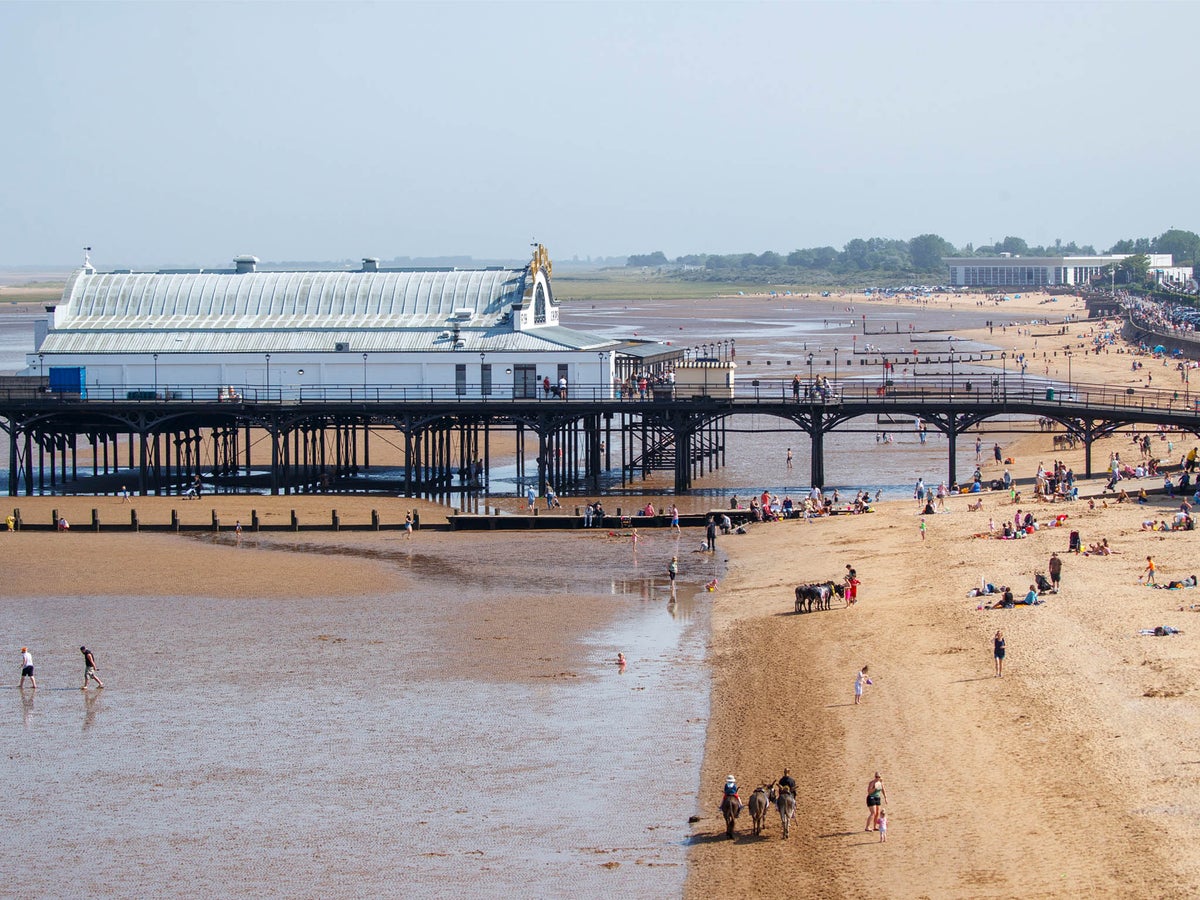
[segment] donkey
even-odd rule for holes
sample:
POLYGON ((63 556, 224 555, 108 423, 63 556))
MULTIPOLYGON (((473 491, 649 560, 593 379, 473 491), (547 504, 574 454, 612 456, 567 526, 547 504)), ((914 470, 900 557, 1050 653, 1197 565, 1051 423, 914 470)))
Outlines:
POLYGON ((726 826, 726 834, 728 838, 732 839, 734 835, 735 822, 741 810, 741 805, 734 797, 726 795, 723 798, 719 808, 724 817, 726 826))
POLYGON ((796 613, 817 610, 831 610, 831 599, 834 593, 843 598, 845 590, 844 585, 829 581, 819 583, 802 585, 795 587, 795 609, 796 613))
POLYGON ((792 792, 787 787, 777 788, 773 785, 769 798, 777 807, 781 819, 782 833, 782 839, 787 840, 790 834, 790 824, 795 812, 796 800, 792 792))
POLYGON ((752 833, 756 836, 761 835, 767 811, 770 805, 767 787, 760 785, 751 795, 748 802, 748 807, 752 820, 752 833))

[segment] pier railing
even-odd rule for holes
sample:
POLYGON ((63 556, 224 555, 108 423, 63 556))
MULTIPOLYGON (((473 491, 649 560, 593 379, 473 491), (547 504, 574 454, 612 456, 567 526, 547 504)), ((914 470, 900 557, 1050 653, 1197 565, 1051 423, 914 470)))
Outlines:
POLYGON ((232 405, 349 403, 358 404, 484 403, 501 405, 537 403, 551 405, 606 402, 629 404, 711 401, 738 407, 784 403, 831 406, 847 403, 885 407, 899 403, 962 404, 1033 403, 1084 408, 1095 406, 1180 412, 1200 408, 1200 392, 1193 394, 1185 382, 1178 390, 1076 382, 1057 382, 1019 376, 997 377, 971 374, 955 378, 859 379, 799 383, 798 388, 791 379, 747 379, 738 383, 733 397, 724 391, 689 388, 685 391, 659 387, 644 392, 614 391, 611 385, 583 384, 570 388, 563 397, 556 393, 499 391, 483 393, 478 385, 433 384, 419 385, 329 385, 320 387, 179 385, 167 387, 124 386, 111 388, 89 388, 86 395, 7 387, 0 389, 2 401, 65 402, 95 404, 228 404, 232 405))

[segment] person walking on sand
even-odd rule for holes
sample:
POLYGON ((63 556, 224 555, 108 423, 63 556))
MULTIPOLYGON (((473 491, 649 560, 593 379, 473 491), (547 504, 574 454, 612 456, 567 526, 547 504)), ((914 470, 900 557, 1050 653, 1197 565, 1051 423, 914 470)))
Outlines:
POLYGON ((716 541, 717 527, 714 517, 709 515, 706 526, 706 552, 715 552, 716 548, 716 541))
POLYGON ((1148 585, 1152 585, 1156 584, 1155 578, 1156 566, 1152 556, 1146 556, 1147 566, 1144 575, 1139 577, 1139 580, 1145 579, 1145 583, 1148 585))
POLYGON ((849 564, 846 564, 847 573, 844 579, 845 602, 847 607, 854 605, 857 601, 858 587, 861 583, 857 576, 856 570, 849 564))
POLYGON ((877 820, 877 826, 880 836, 880 842, 886 842, 887 838, 886 834, 887 830, 887 816, 886 811, 881 806, 877 820))
POLYGON ((868 818, 864 830, 869 832, 877 828, 879 814, 882 802, 886 802, 886 795, 880 773, 876 772, 868 784, 867 793, 868 818))
POLYGON ((920 538, 923 544, 926 540, 926 536, 927 528, 925 519, 922 517, 919 523, 919 528, 920 538))
POLYGON ((103 689, 105 685, 97 676, 98 668, 95 663, 93 653, 85 646, 81 646, 80 650, 85 662, 85 672, 84 681, 81 690, 87 690, 89 679, 95 681, 99 689, 103 689))
POLYGON ((786 467, 789 471, 793 469, 793 451, 789 446, 786 453, 786 467))
POLYGON ((235 521, 235 537, 237 542, 240 543, 242 540, 242 535, 243 529, 240 520, 235 521))
POLYGON ((1002 631, 998 630, 994 637, 994 658, 995 670, 994 677, 1003 677, 1003 668, 1006 651, 1005 640, 1003 636, 1002 631))
POLYGON ((873 683, 868 676, 869 665, 864 665, 857 673, 854 684, 854 705, 860 705, 863 693, 864 685, 872 685, 873 683))
POLYGON ((126 485, 122 485, 121 491, 122 503, 131 503, 131 499, 130 494, 126 485))
POLYGON ((671 528, 677 535, 681 535, 680 518, 680 513, 676 505, 672 504, 670 511, 671 519, 671 528))
POLYGON ((413 530, 413 523, 412 514, 410 513, 405 516, 404 528, 406 540, 411 539, 413 530))
POLYGON ((1048 571, 1052 587, 1052 591, 1055 595, 1059 593, 1062 567, 1062 561, 1056 552, 1052 552, 1048 564, 1048 571))
POLYGON ((668 568, 668 573, 670 581, 670 587, 671 595, 674 596, 676 591, 676 580, 678 572, 678 560, 676 556, 673 556, 668 568))
POLYGON ((31 680, 32 688, 36 690, 37 687, 32 656, 27 647, 21 647, 21 676, 19 686, 20 690, 24 688, 26 676, 31 680))

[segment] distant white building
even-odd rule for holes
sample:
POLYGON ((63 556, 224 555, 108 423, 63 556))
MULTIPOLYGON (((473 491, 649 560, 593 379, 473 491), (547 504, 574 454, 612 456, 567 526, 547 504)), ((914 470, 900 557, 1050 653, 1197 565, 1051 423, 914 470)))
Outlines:
POLYGON ((552 263, 541 244, 524 268, 384 270, 369 257, 358 271, 258 271, 256 257, 237 257, 233 270, 99 273, 87 262, 69 278, 61 298, 36 333, 36 350, 27 357, 27 376, 79 368, 90 399, 156 396, 185 399, 269 398, 286 400, 424 397, 545 397, 542 385, 561 383, 592 396, 611 396, 615 357, 623 343, 561 326, 551 282, 552 263))
MULTIPOLYGON (((1016 256, 949 258, 942 260, 949 268, 949 285, 957 287, 1032 288, 1050 286, 1082 286, 1111 265, 1121 263, 1129 254, 1099 256, 1027 257, 1016 256)), ((1167 273, 1159 276, 1161 280, 1176 280, 1182 283, 1191 277, 1191 267, 1174 267, 1171 254, 1148 254, 1151 271, 1167 273)))

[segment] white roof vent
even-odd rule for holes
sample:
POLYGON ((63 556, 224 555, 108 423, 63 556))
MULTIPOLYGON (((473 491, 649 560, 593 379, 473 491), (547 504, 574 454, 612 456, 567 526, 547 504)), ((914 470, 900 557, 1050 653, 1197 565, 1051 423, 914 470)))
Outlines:
POLYGON ((468 320, 474 317, 475 312, 473 308, 458 308, 453 311, 451 318, 458 320, 468 320))
POLYGON ((251 273, 256 271, 256 267, 260 260, 256 257, 252 255, 241 255, 234 258, 235 272, 239 274, 251 273))

